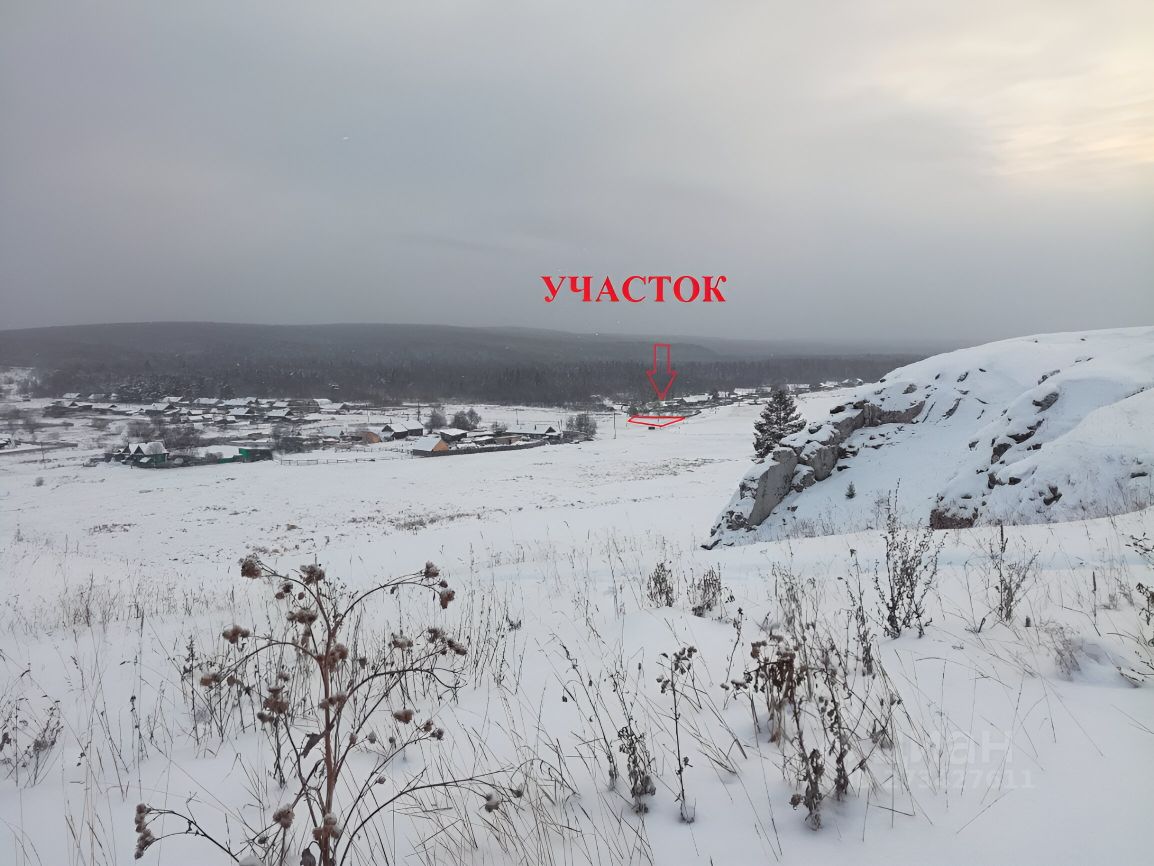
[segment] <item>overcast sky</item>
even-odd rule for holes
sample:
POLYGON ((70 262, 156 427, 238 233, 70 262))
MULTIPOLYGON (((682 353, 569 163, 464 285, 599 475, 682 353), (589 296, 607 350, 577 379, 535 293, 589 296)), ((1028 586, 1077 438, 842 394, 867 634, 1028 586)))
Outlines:
POLYGON ((961 0, 888 2, 435 0, 74 2, 8 0, 0 15, 0 327, 179 319, 285 323, 378 321, 541 326, 586 331, 965 343, 1023 333, 1154 323, 1154 4, 1146 0, 961 0), (543 303, 542 274, 727 274, 727 303, 707 306, 543 303))

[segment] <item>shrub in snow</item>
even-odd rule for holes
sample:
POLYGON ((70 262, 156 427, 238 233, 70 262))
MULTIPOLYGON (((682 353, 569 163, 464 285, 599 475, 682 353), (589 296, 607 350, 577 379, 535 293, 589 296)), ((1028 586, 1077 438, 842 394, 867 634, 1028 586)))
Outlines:
MULTIPOLYGON (((710 568, 697 580, 691 580, 688 591, 692 605, 691 610, 695 616, 703 617, 717 609, 722 603, 723 590, 719 571, 715 568, 710 568)), ((727 601, 731 602, 735 599, 731 593, 727 593, 727 601)))
POLYGON ((920 638, 929 622, 925 617, 925 600, 936 579, 938 567, 938 558, 945 539, 935 542, 932 529, 922 526, 904 528, 899 521, 896 494, 887 507, 884 533, 886 570, 884 576, 875 571, 874 580, 880 603, 884 632, 888 637, 898 638, 906 628, 916 627, 920 638))
POLYGON ((660 562, 648 579, 647 596, 654 605, 661 607, 672 607, 675 599, 675 593, 672 581, 672 576, 668 567, 664 562, 660 562))
POLYGON ((1016 557, 1008 556, 1008 542, 1003 524, 999 524, 997 542, 991 541, 987 550, 992 572, 995 601, 995 611, 1000 621, 1011 624, 1026 589, 1033 581, 1038 554, 1036 552, 1028 556, 1016 557))

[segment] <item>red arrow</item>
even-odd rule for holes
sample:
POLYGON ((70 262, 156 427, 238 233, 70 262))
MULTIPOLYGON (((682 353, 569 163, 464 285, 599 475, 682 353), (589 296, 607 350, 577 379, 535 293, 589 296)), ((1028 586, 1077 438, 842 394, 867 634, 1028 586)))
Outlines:
POLYGON ((647 377, 657 396, 658 400, 664 401, 677 376, 677 371, 672 368, 671 357, 671 344, 659 343, 653 343, 653 364, 651 369, 646 372, 647 377), (661 348, 665 349, 665 366, 666 374, 658 377, 658 355, 661 348), (659 386, 659 381, 665 381, 664 387, 659 386))

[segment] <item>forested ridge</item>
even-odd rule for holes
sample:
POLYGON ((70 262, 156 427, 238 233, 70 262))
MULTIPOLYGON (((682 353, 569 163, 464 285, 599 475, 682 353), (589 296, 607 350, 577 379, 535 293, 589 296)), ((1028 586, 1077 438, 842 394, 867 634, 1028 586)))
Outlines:
MULTIPOLYGON (((645 375, 652 345, 636 338, 526 330, 387 325, 261 326, 196 323, 160 323, 35 329, 0 333, 0 364, 34 367, 33 394, 54 397, 69 392, 120 394, 122 399, 150 400, 166 395, 221 397, 253 396, 318 397, 347 400, 457 399, 498 403, 583 404, 598 396, 640 401, 651 394, 645 375)), ((672 395, 791 382, 807 383, 854 378, 872 380, 917 356, 906 354, 774 352, 768 345, 762 357, 751 357, 751 345, 703 341, 675 343, 674 365, 679 375, 672 395)))

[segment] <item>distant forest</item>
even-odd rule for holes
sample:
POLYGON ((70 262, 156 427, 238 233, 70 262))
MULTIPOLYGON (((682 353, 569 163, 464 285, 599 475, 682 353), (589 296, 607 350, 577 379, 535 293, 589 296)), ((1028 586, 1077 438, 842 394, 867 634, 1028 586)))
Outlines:
MULTIPOLYGON (((121 399, 150 401, 166 395, 227 398, 248 396, 317 397, 355 401, 443 400, 580 406, 589 404, 595 396, 642 402, 653 397, 645 376, 652 345, 638 339, 507 329, 463 329, 428 326, 320 326, 313 328, 162 323, 151 325, 88 326, 0 332, 0 364, 35 367, 32 394, 54 398, 68 392, 120 394, 121 399)), ((674 366, 679 373, 672 396, 781 383, 810 383, 859 377, 869 382, 918 357, 911 354, 775 353, 753 358, 749 345, 697 341, 674 343, 674 366)))

